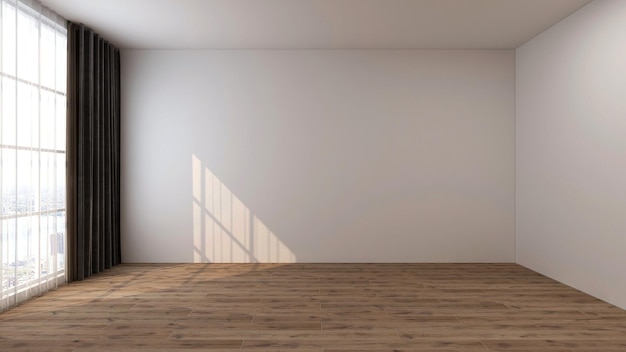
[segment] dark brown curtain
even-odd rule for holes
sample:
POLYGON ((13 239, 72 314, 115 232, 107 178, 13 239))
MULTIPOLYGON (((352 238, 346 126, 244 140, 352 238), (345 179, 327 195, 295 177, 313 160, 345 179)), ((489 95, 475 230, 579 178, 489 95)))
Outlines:
POLYGON ((121 262, 120 247, 120 70, 119 50, 108 43, 84 25, 69 22, 68 28, 67 157, 67 220, 68 256, 67 276, 69 281, 81 280, 111 267, 121 262))

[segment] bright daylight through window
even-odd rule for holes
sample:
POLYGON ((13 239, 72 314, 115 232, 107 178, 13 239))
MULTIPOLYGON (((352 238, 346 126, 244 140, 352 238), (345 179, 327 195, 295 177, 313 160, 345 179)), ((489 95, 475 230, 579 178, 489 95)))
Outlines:
POLYGON ((67 57, 65 21, 35 1, 0 0, 0 196, 1 200, 0 215, 1 228, 0 247, 0 311, 23 300, 52 288, 65 280, 65 222, 66 108, 66 69, 67 57))

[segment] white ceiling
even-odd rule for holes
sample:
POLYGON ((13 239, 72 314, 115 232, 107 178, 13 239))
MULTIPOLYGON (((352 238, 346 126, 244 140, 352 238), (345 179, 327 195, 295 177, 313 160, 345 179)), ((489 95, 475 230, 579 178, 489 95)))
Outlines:
POLYGON ((86 24, 114 44, 121 48, 183 49, 503 49, 509 49, 517 47, 586 4, 590 0, 41 0, 44 4, 69 20, 86 24))

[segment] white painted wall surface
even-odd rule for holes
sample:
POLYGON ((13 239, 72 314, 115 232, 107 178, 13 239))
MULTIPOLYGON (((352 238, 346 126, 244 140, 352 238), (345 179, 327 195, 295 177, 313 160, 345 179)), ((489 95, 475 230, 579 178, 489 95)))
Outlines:
POLYGON ((122 51, 122 248, 123 262, 514 262, 514 51, 243 51, 122 51))
POLYGON ((525 266, 626 309, 626 1, 595 1, 585 7, 516 50, 516 261, 525 266))

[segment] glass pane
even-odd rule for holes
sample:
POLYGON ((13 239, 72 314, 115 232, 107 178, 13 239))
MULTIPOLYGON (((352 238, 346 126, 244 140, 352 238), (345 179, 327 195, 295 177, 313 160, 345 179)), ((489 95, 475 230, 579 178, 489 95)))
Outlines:
POLYGON ((53 232, 52 222, 49 218, 53 217, 48 214, 40 216, 39 241, 40 264, 39 268, 40 275, 46 275, 49 271, 47 264, 47 260, 50 254, 50 247, 49 234, 53 232))
POLYGON ((1 105, 2 113, 2 144, 9 145, 16 145, 16 81, 7 77, 3 77, 2 81, 2 95, 1 99, 2 107, 1 105))
POLYGON ((55 89, 56 85, 56 42, 55 44, 56 34, 52 28, 48 26, 42 25, 41 30, 41 41, 40 45, 41 55, 41 72, 40 81, 42 86, 52 89, 55 89))
POLYGON ((51 240, 52 251, 51 252, 52 258, 56 263, 56 270, 63 269, 65 266, 65 240, 66 242, 65 233, 65 228, 66 220, 65 211, 54 214, 54 222, 56 226, 56 231, 54 232, 54 236, 51 240))
POLYGON ((55 166, 57 157, 56 153, 46 152, 42 152, 40 158, 41 162, 40 167, 40 176, 41 192, 40 207, 42 211, 49 211, 57 208, 56 194, 56 173, 55 166))
POLYGON ((7 3, 3 3, 2 8, 2 18, 0 22, 2 26, 2 47, 0 51, 2 54, 2 72, 15 76, 16 74, 16 18, 15 7, 11 6, 7 3))
POLYGON ((37 269, 38 243, 39 216, 26 216, 17 219, 17 242, 16 246, 17 250, 17 258, 16 262, 17 268, 17 285, 24 284, 31 280, 36 278, 37 269))
POLYGON ((59 92, 66 93, 67 57, 67 40, 65 35, 57 34, 56 39, 56 88, 59 92))
POLYGON ((40 135, 40 144, 41 148, 49 149, 53 149, 56 147, 55 142, 56 135, 55 131, 56 123, 55 119, 56 113, 56 108, 55 104, 56 98, 56 94, 50 91, 42 90, 41 93, 41 106, 40 121, 41 128, 40 135))
POLYGON ((56 144, 56 150, 60 150, 65 151, 66 149, 66 97, 61 95, 57 94, 56 109, 56 114, 55 118, 56 120, 56 130, 55 128, 56 138, 55 142, 56 144))
POLYGON ((17 56, 17 67, 18 77, 33 83, 38 83, 39 71, 39 43, 38 39, 39 35, 38 30, 38 21, 34 18, 26 14, 22 11, 18 11, 17 26, 18 35, 17 56))
POLYGON ((26 150, 17 150, 17 210, 18 214, 22 214, 32 212, 38 210, 38 196, 39 192, 38 181, 39 176, 38 157, 38 153, 33 152, 26 150))
POLYGON ((56 166, 55 164, 56 172, 56 208, 60 209, 64 209, 66 206, 66 159, 66 155, 63 153, 56 153, 56 166))
POLYGON ((4 215, 16 213, 16 167, 16 150, 14 149, 0 148, 0 175, 1 179, 0 186, 0 192, 2 196, 2 201, 0 209, 0 213, 4 215))
POLYGON ((2 288, 3 290, 11 288, 16 285, 15 271, 16 225, 16 220, 15 218, 0 220, 0 225, 2 230, 2 234, 1 238, 3 246, 0 248, 2 252, 2 262, 3 267, 2 288))
POLYGON ((20 82, 18 83, 17 100, 18 104, 17 109, 17 145, 25 147, 39 147, 39 96, 37 87, 24 83, 20 82))
POLYGON ((45 215, 41 217, 40 247, 41 253, 41 266, 42 274, 46 274, 53 271, 55 267, 60 268, 59 264, 64 264, 63 258, 65 251, 65 212, 59 212, 45 215))

